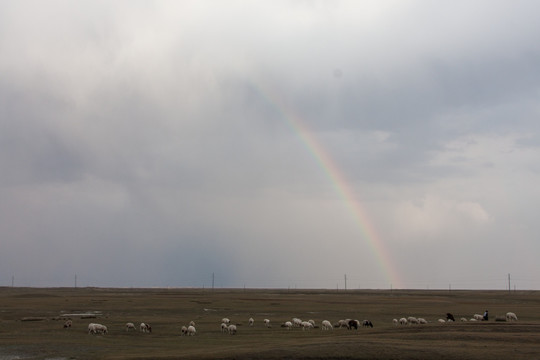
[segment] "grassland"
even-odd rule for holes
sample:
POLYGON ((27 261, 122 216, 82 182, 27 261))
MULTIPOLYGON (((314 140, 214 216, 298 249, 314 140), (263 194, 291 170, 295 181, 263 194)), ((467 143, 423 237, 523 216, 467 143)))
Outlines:
POLYGON ((0 288, 0 359, 315 359, 527 359, 540 358, 540 292, 468 291, 379 291, 361 290, 342 292, 326 290, 275 290, 189 289, 11 288, 0 288), (279 325, 293 317, 315 320, 318 325, 325 319, 335 322, 343 318, 370 319, 375 327, 356 330, 337 329, 323 332, 320 328, 309 331, 298 329, 287 331, 279 325), (463 316, 469 318, 476 313, 482 313, 487 308, 490 313, 490 322, 437 323, 448 311, 458 318, 463 316), (426 318, 430 324, 418 326, 394 326, 391 319, 410 315, 426 318), (152 325, 153 333, 126 332, 125 322, 147 322, 152 325), (238 334, 233 336, 221 333, 219 324, 224 316, 238 324, 238 334), (86 330, 89 322, 98 322, 107 326, 110 332, 105 335, 89 335, 86 330), (193 337, 180 336, 180 328, 192 320, 196 322, 197 335, 193 337), (497 316, 503 316, 508 311, 516 312, 519 322, 494 321, 497 316), (74 327, 63 329, 64 318, 70 316, 74 327), (265 317, 271 320, 273 328, 265 328, 261 322, 265 317), (247 323, 249 316, 255 319, 255 326, 251 328, 247 323), (97 318, 85 318, 93 313, 97 318))

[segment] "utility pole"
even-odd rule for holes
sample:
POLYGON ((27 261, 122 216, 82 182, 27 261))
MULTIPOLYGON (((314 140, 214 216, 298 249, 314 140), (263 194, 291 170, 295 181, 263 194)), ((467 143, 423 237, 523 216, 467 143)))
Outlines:
POLYGON ((508 275, 508 291, 511 292, 511 277, 509 272, 508 275))
POLYGON ((347 276, 345 273, 344 278, 344 285, 345 283, 344 289, 346 292, 347 288, 347 276))
POLYGON ((74 287, 77 288, 77 276, 75 273, 74 280, 74 287))

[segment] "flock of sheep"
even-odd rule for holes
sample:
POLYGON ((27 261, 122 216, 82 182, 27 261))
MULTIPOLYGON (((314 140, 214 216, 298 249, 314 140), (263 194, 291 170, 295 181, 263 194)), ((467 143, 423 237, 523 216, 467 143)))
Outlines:
MULTIPOLYGON (((426 324, 429 322, 426 319, 419 317, 408 316, 410 317, 403 317, 399 319, 393 319, 393 324, 396 325, 426 324)), ((463 322, 472 321, 470 322, 483 321, 485 316, 478 314, 474 314, 472 318, 468 319, 464 317, 459 318, 461 322, 463 322)), ((454 317, 451 313, 446 313, 446 319, 441 318, 437 320, 440 323, 452 322, 456 321, 454 317)), ((515 313, 511 312, 507 312, 505 318, 507 322, 517 321, 517 317, 515 313)))
MULTIPOLYGON (((332 325, 329 320, 323 320, 321 323, 321 330, 332 330, 336 328, 358 329, 359 326, 369 327, 373 327, 372 321, 366 320, 362 322, 358 320, 347 319, 341 320, 332 325)), ((292 321, 287 321, 281 324, 280 326, 289 330, 293 328, 302 328, 302 330, 309 330, 317 327, 314 320, 303 321, 298 318, 293 318, 292 321)), ((223 318, 221 322, 221 331, 233 335, 237 334, 237 324, 232 324, 229 318, 223 318)), ((97 323, 90 323, 87 328, 89 334, 107 334, 108 330, 107 326, 97 323)), ((195 326, 195 322, 191 321, 188 326, 181 326, 181 335, 194 336, 197 332, 195 326)), ((142 322, 139 326, 140 332, 147 333, 151 333, 152 331, 150 324, 142 322)), ((136 330, 135 323, 129 322, 125 324, 126 331, 136 330)), ((65 321, 64 328, 72 328, 72 320, 70 319, 65 321)), ((272 327, 269 319, 264 319, 263 322, 265 327, 270 328, 272 327)), ((250 327, 254 326, 255 322, 253 318, 249 318, 248 323, 250 327)))
MULTIPOLYGON (((323 320, 320 327, 322 331, 333 330, 335 328, 358 329, 360 326, 373 328, 373 323, 369 320, 360 321, 353 319, 342 319, 333 324, 327 320, 323 320)), ((304 321, 296 317, 279 325, 288 330, 295 328, 302 328, 302 330, 310 330, 318 327, 313 319, 304 321)), ((426 324, 429 322, 425 318, 409 316, 398 319, 393 319, 393 325, 399 325, 426 324)), ((228 318, 221 319, 221 332, 233 335, 237 334, 237 324, 232 323, 228 318)), ((108 331, 107 326, 96 323, 89 323, 88 328, 88 334, 107 334, 108 331)), ((181 335, 190 336, 194 336, 197 332, 195 326, 195 322, 191 321, 188 326, 181 326, 181 335)), ((460 318, 461 322, 472 321, 483 321, 483 315, 476 314, 468 320, 465 316, 460 318)), ((145 333, 151 333, 152 331, 150 324, 142 322, 139 326, 139 331, 145 333)), ((438 319, 439 323, 453 322, 456 321, 454 317, 451 313, 446 313, 446 319, 438 319)), ((507 322, 517 321, 516 313, 508 312, 505 318, 507 322)), ((135 323, 129 322, 125 324, 126 331, 136 330, 135 323)), ((263 319, 264 327, 271 328, 272 326, 269 319, 263 319)), ((65 320, 64 328, 70 328, 72 325, 72 320, 65 320)), ((248 323, 248 327, 253 327, 255 323, 254 318, 249 318, 248 323)))

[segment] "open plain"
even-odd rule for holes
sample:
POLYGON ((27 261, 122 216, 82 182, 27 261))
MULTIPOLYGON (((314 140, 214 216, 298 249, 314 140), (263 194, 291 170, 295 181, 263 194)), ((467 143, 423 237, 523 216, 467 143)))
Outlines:
POLYGON ((531 359, 540 357, 540 291, 531 291, 353 290, 203 289, 18 288, 3 287, 0 291, 0 359, 312 359, 531 359), (326 319, 333 323, 346 318, 373 321, 374 327, 351 330, 337 328, 324 332, 319 325, 326 319), (294 318, 315 320, 316 328, 304 331, 300 328, 286 329, 279 325, 294 318), (429 322, 424 325, 394 325, 391 320, 409 316, 423 317, 429 322), (237 335, 229 335, 221 331, 220 323, 225 316, 237 325, 237 335), (481 314, 487 309, 491 315, 488 322, 459 322, 461 316, 469 319, 476 313, 481 314), (101 335, 88 334, 87 327, 90 322, 105 324, 109 333, 101 335), (187 324, 194 320, 197 331, 196 336, 181 336, 181 327, 187 324), (142 321, 152 325, 152 333, 141 333, 137 327, 142 321), (518 315, 518 322, 506 322, 503 317, 510 310, 518 315), (459 321, 441 324, 438 319, 445 318, 448 311, 459 321), (137 330, 126 331, 126 322, 136 323, 137 330), (62 327, 69 317, 73 323, 71 328, 62 327), (264 318, 271 319, 271 328, 264 327, 264 318), (250 316, 256 321, 253 327, 247 326, 250 316))

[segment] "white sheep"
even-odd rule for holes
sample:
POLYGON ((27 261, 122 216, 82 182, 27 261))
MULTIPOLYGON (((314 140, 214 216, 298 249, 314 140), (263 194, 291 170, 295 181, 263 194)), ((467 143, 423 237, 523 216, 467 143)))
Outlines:
POLYGON ((394 318, 392 321, 395 327, 396 326, 397 326, 399 322, 398 323, 398 319, 394 318))
POLYGON ((228 326, 228 333, 232 335, 235 335, 237 331, 237 329, 236 325, 232 324, 228 326))
POLYGON ((313 326, 309 321, 304 321, 300 324, 302 325, 302 329, 305 330, 309 330, 314 327, 313 326))
POLYGON ((506 315, 506 321, 510 322, 511 321, 517 321, 518 319, 517 320, 517 315, 515 313, 511 312, 507 312, 506 315))
POLYGON ((224 323, 221 323, 221 332, 227 332, 228 330, 228 325, 224 323))
POLYGON ((91 334, 106 334, 108 331, 107 327, 104 325, 96 323, 90 323, 88 326, 88 333, 91 334))
POLYGON ((407 325, 408 321, 406 318, 400 318, 399 323, 402 325, 407 325))
POLYGON ((462 322, 467 322, 468 321, 467 318, 463 317, 461 317, 460 320, 462 322))
POLYGON ((70 319, 66 320, 63 326, 65 328, 71 328, 72 326, 72 321, 73 320, 70 319))
POLYGON ((100 324, 94 324, 96 325, 96 329, 98 333, 103 334, 107 334, 108 332, 107 326, 100 324))
POLYGON ((139 327, 140 331, 146 333, 150 333, 152 332, 152 328, 151 328, 150 324, 146 323, 142 322, 139 327))
POLYGON ((446 323, 446 320, 440 318, 439 320, 438 318, 438 322, 441 323, 446 323))
POLYGON ((478 314, 474 314, 473 317, 475 319, 478 321, 482 321, 484 317, 483 316, 483 315, 478 314))
POLYGON ((426 320, 423 318, 417 318, 418 324, 426 324, 428 323, 427 320, 426 320))
POLYGON ((344 327, 348 329, 350 328, 349 325, 349 321, 352 319, 341 319, 343 320, 339 320, 335 327, 340 328, 344 327))
POLYGON ((132 330, 136 330, 136 328, 134 324, 135 323, 129 322, 127 323, 126 324, 126 331, 132 330))
POLYGON ((287 320, 284 324, 284 326, 287 330, 291 330, 293 326, 292 322, 288 321, 287 320))
POLYGON ((302 320, 298 318, 293 318, 292 321, 294 327, 301 327, 302 320))
POLYGON ((227 318, 223 318, 222 321, 222 323, 224 323, 228 325, 230 324, 230 320, 227 318))
POLYGON ((187 330, 189 329, 185 326, 182 326, 181 330, 181 334, 183 335, 187 335, 187 330))
POLYGON ((196 334, 196 330, 195 327, 190 325, 191 326, 188 326, 186 334, 189 336, 194 336, 196 334))
POLYGON ((254 320, 253 318, 249 318, 248 322, 250 327, 254 326, 254 320))
POLYGON ((195 322, 194 321, 190 321, 189 325, 191 326, 195 326, 195 322))
POLYGON ((323 320, 321 324, 322 324, 321 328, 323 329, 321 330, 333 330, 333 327, 330 321, 326 320, 323 320))
POLYGON ((407 318, 408 324, 417 324, 419 323, 417 318, 412 316, 410 316, 407 318))
POLYGON ((264 319, 263 321, 265 325, 267 328, 271 328, 270 320, 268 319, 264 319))
POLYGON ((316 324, 314 320, 311 319, 307 321, 312 324, 315 329, 316 324))

